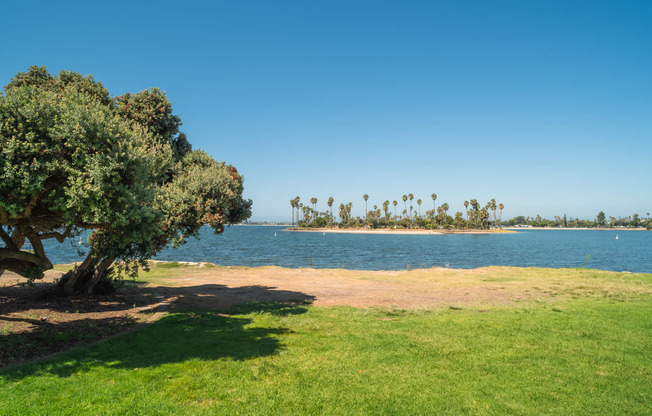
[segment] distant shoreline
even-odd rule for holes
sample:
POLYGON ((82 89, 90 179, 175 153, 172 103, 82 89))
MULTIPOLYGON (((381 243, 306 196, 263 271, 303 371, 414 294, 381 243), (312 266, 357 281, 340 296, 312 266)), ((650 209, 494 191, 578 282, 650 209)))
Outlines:
POLYGON ((644 228, 591 228, 569 227, 505 227, 504 230, 512 230, 516 231, 523 230, 572 230, 595 231, 648 231, 644 228))
POLYGON ((429 230, 417 229, 413 230, 407 229, 390 229, 386 228, 378 229, 361 229, 355 228, 351 229, 329 228, 313 228, 291 227, 284 231, 299 232, 310 232, 333 233, 356 234, 390 234, 413 235, 433 235, 456 234, 471 234, 475 235, 480 234, 490 234, 515 233, 518 231, 504 229, 496 230, 497 229, 489 230, 429 230))

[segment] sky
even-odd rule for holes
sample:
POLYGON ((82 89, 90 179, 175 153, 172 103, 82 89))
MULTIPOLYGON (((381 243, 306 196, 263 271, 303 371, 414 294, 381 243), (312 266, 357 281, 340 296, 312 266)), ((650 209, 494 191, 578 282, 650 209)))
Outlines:
POLYGON ((331 195, 336 204, 353 202, 353 215, 364 216, 363 194, 369 194, 369 207, 391 201, 410 193, 423 200, 423 210, 432 208, 431 193, 437 193, 437 204, 449 203, 449 214, 464 210, 463 201, 475 198, 483 204, 492 198, 504 204, 503 219, 523 216, 594 218, 600 210, 613 217, 652 213, 652 2, 648 1, 343 1, 159 1, 64 2, 3 0, 0 30, 0 86, 31 65, 46 66, 53 75, 64 69, 94 75, 114 96, 158 86, 166 92, 191 143, 221 161, 232 164, 245 176, 245 197, 253 200, 253 220, 290 221, 290 199, 299 196, 306 205, 315 196, 322 211, 331 195))

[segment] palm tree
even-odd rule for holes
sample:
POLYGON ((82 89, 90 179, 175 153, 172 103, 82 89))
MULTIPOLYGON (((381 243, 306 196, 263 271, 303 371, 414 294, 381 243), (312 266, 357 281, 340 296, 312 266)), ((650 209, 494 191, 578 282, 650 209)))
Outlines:
POLYGON ((352 207, 353 203, 352 202, 348 202, 345 207, 347 219, 347 221, 350 221, 351 219, 351 215, 352 207))
POLYGON ((422 200, 420 199, 417 200, 417 201, 419 212, 419 219, 421 216, 420 209, 421 203, 422 205, 422 200))
POLYGON ((395 220, 397 217, 396 208, 397 204, 397 200, 393 200, 392 204, 393 204, 395 211, 395 220))
POLYGON ((442 203, 442 208, 444 219, 444 225, 447 221, 447 211, 449 208, 449 204, 445 203, 443 205, 442 203))
POLYGON ((330 210, 330 217, 329 222, 331 226, 332 224, 334 216, 333 213, 333 208, 332 208, 334 201, 333 197, 329 197, 327 204, 330 210))
POLYGON ((432 192, 431 196, 433 203, 433 219, 434 221, 435 211, 436 209, 435 202, 437 198, 437 194, 433 193, 432 192))
POLYGON ((363 198, 365 202, 365 222, 367 226, 368 224, 368 217, 367 219, 368 213, 367 206, 367 202, 369 198, 368 194, 364 194, 363 197, 363 198))
MULTIPOLYGON (((501 203, 498 204, 499 212, 499 227, 502 228, 502 210, 504 209, 504 205, 501 203)), ((561 223, 561 217, 560 219, 560 225, 561 223)))
POLYGON ((496 225, 497 220, 496 216, 496 212, 497 206, 496 201, 493 197, 490 201, 490 209, 491 209, 493 213, 494 223, 494 228, 496 225))
POLYGON ((300 197, 298 196, 297 195, 294 199, 294 209, 295 207, 297 211, 296 218, 296 223, 298 226, 299 216, 299 212, 300 206, 299 208, 300 197))
POLYGON ((475 213, 475 226, 476 230, 478 228, 479 210, 480 205, 479 204, 477 200, 478 199, 472 199, 470 202, 470 204, 473 209, 475 213))
POLYGON ((405 210, 404 210, 407 214, 407 197, 408 199, 407 195, 403 195, 402 198, 403 202, 404 200, 404 204, 405 210))
MULTIPOLYGON (((485 207, 480 210, 479 215, 483 225, 484 223, 485 224, 489 217, 489 213, 486 207, 485 207)), ((483 226, 484 229, 484 224, 483 226)))
POLYGON ((386 221, 390 218, 389 217, 388 209, 390 202, 391 201, 387 200, 385 201, 384 201, 382 205, 384 213, 385 213, 385 219, 386 221))
POLYGON ((310 201, 313 206, 313 223, 316 219, 316 212, 317 214, 316 208, 316 204, 318 201, 318 199, 314 197, 310 199, 310 201))
POLYGON ((468 225, 469 217, 468 211, 469 201, 464 201, 464 204, 466 212, 467 219, 467 223, 468 225))
POLYGON ((295 204, 294 199, 292 199, 289 201, 292 209, 292 216, 291 225, 294 225, 294 212, 295 204))
MULTIPOLYGON (((413 194, 410 193, 408 196, 408 198, 410 201, 410 202, 412 201, 414 197, 413 194)), ((412 216, 411 218, 412 206, 411 204, 410 208, 410 212, 409 217, 411 222, 412 216)))

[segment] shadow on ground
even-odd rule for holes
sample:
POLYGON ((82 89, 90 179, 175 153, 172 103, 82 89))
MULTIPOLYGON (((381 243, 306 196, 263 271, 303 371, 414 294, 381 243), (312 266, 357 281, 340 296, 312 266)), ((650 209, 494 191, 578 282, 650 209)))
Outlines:
POLYGON ((227 287, 223 285, 209 284, 190 287, 141 287, 134 283, 127 288, 110 295, 87 297, 48 297, 45 284, 38 289, 29 289, 22 286, 0 288, 0 368, 72 349, 133 327, 156 310, 160 296, 173 300, 173 311, 200 309, 205 312, 190 313, 182 312, 169 314, 160 321, 124 337, 112 338, 90 349, 71 353, 78 358, 65 365, 60 357, 41 364, 35 363, 16 368, 10 367, 4 374, 15 374, 17 378, 40 369, 65 377, 87 367, 89 361, 108 363, 112 366, 137 367, 152 366, 194 358, 215 359, 226 357, 241 359, 273 354, 280 348, 274 335, 286 332, 281 328, 245 328, 252 320, 231 315, 256 312, 279 316, 303 313, 315 297, 304 293, 282 290, 264 286, 227 287))
POLYGON ((206 284, 190 287, 169 287, 163 286, 154 288, 155 292, 164 294, 167 298, 176 297, 175 308, 206 308, 220 310, 230 309, 239 304, 255 302, 266 303, 277 302, 293 304, 302 303, 312 303, 316 297, 301 292, 285 290, 279 290, 274 287, 257 285, 249 286, 233 287, 217 284, 206 284))
POLYGON ((272 303, 251 303, 237 306, 225 313, 207 310, 200 310, 170 313, 154 323, 143 327, 137 331, 116 337, 86 349, 75 351, 41 363, 32 363, 5 371, 0 371, 0 376, 11 381, 16 381, 35 373, 43 372, 61 377, 71 377, 100 366, 117 369, 124 369, 132 371, 195 359, 209 361, 223 359, 244 360, 273 355, 284 348, 277 336, 293 332, 287 328, 276 325, 277 320, 267 321, 266 325, 259 322, 255 325, 253 319, 241 315, 252 313, 268 314, 276 316, 286 316, 306 313, 309 304, 274 302, 272 303))

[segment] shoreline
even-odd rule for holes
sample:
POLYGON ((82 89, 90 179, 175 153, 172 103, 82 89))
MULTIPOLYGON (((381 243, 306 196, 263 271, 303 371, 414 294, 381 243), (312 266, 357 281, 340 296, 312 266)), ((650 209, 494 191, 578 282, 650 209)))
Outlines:
POLYGON ((515 230, 513 231, 522 230, 570 230, 593 231, 649 231, 644 228, 589 228, 567 227, 506 227, 505 230, 515 230))
POLYGON ((332 233, 349 234, 371 234, 386 235, 390 234, 411 235, 436 235, 459 234, 467 234, 476 235, 493 234, 516 233, 519 231, 503 229, 497 230, 432 230, 416 229, 412 230, 408 229, 390 229, 386 228, 378 229, 351 229, 329 228, 311 228, 289 227, 283 231, 298 232, 332 233))

